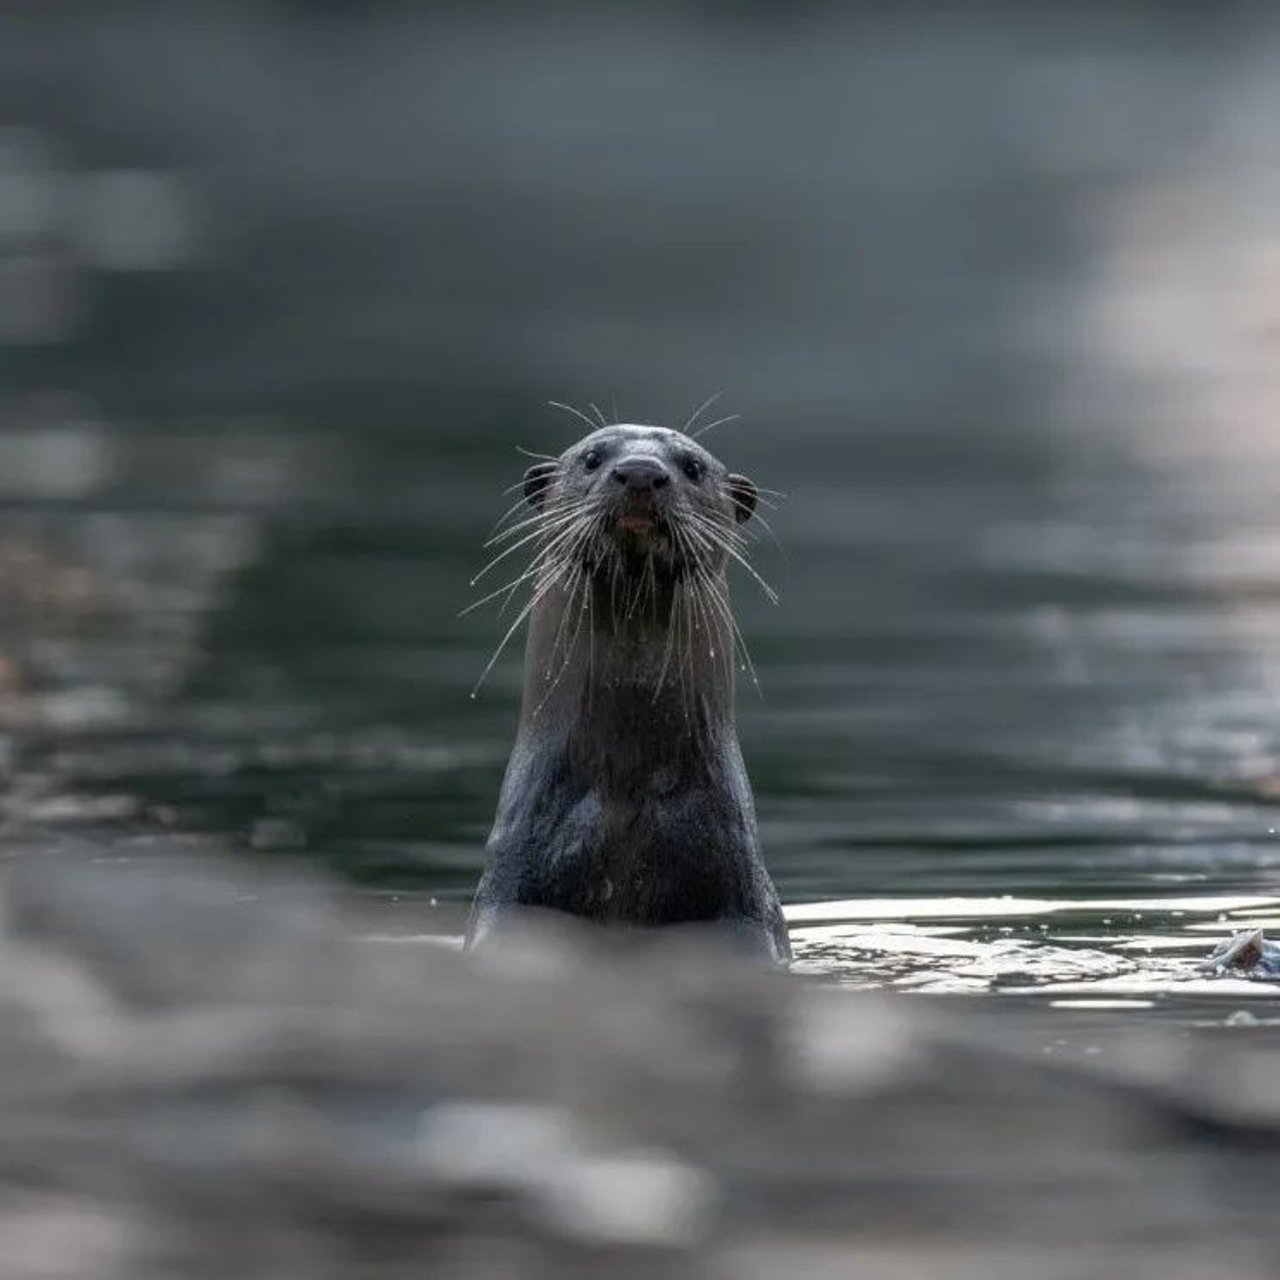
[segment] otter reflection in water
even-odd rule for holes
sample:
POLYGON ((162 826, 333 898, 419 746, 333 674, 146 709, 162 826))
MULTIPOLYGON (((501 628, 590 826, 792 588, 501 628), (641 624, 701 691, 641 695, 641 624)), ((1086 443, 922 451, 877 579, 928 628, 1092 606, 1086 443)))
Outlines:
POLYGON ((529 583, 531 598, 507 636, 529 619, 522 711, 468 928, 469 947, 487 940, 519 907, 549 908, 596 921, 643 926, 715 922, 779 963, 790 958, 790 948, 779 899, 761 857, 752 795, 734 724, 734 665, 740 639, 730 607, 727 574, 730 560, 747 566, 743 526, 756 511, 757 488, 683 433, 655 426, 611 425, 593 431, 559 456, 535 464, 525 474, 522 497, 532 511, 497 536, 511 545, 496 559, 525 546, 534 549, 529 569, 495 596, 529 583))

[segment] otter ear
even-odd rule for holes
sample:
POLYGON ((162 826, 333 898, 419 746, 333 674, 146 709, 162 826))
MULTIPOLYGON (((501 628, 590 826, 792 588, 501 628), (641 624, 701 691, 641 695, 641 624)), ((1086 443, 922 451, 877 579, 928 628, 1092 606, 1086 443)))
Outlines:
POLYGON ((553 462, 540 462, 528 467, 523 482, 523 493, 526 501, 536 509, 540 507, 545 497, 547 487, 558 469, 557 464, 553 462))
POLYGON ((731 474, 728 478, 729 490, 734 503, 736 522, 745 523, 753 514, 757 501, 757 487, 748 477, 738 474, 731 474))

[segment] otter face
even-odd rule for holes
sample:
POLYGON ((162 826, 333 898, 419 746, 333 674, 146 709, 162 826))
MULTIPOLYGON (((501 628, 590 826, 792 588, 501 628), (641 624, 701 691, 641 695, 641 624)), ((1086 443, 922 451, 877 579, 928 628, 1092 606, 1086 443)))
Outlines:
POLYGON ((667 428, 628 424, 605 427, 584 437, 553 462, 538 463, 526 472, 523 494, 531 506, 553 518, 557 512, 574 510, 594 514, 598 536, 625 558, 640 555, 664 560, 676 567, 692 558, 705 562, 712 548, 726 539, 720 535, 752 517, 757 499, 756 487, 747 477, 729 473, 725 466, 692 438, 667 428))

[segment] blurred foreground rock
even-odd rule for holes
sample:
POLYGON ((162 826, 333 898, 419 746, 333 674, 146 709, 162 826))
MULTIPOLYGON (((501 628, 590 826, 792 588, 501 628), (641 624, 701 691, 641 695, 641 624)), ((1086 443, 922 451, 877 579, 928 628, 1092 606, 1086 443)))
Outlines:
POLYGON ((1274 1277, 1280 1267, 1280 1083, 1267 1026, 1180 1034, 1147 1027, 1130 1011, 1073 1059, 1045 1053, 1071 1026, 1068 1016, 988 1004, 881 998, 733 964, 702 939, 671 937, 610 944, 572 932, 537 930, 504 951, 473 959, 433 940, 379 940, 360 911, 297 879, 264 880, 238 864, 174 862, 171 870, 30 856, 8 862, 3 876, 0 1269, 6 1280, 175 1277, 314 1278, 655 1276, 776 1277, 1274 1277))

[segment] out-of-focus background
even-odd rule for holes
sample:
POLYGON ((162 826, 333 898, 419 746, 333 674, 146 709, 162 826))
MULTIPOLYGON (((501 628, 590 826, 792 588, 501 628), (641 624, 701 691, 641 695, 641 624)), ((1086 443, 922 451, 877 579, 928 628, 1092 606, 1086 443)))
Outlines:
POLYGON ((794 4, 524 7, 163 2, 6 4, 0 11, 0 681, 6 840, 207 839, 267 856, 298 854, 386 893, 461 905, 475 880, 515 717, 520 645, 512 645, 474 702, 468 695, 506 625, 490 611, 458 616, 524 449, 558 451, 580 431, 549 399, 676 427, 712 392, 734 420, 706 437, 727 462, 786 494, 756 561, 784 598, 775 610, 742 575, 735 594, 764 695, 743 684, 739 713, 770 865, 788 902, 922 894, 1099 896, 1181 891, 1266 894, 1280 888, 1276 695, 1280 669, 1280 429, 1275 421, 1280 324, 1280 21, 1268 6, 794 4))

